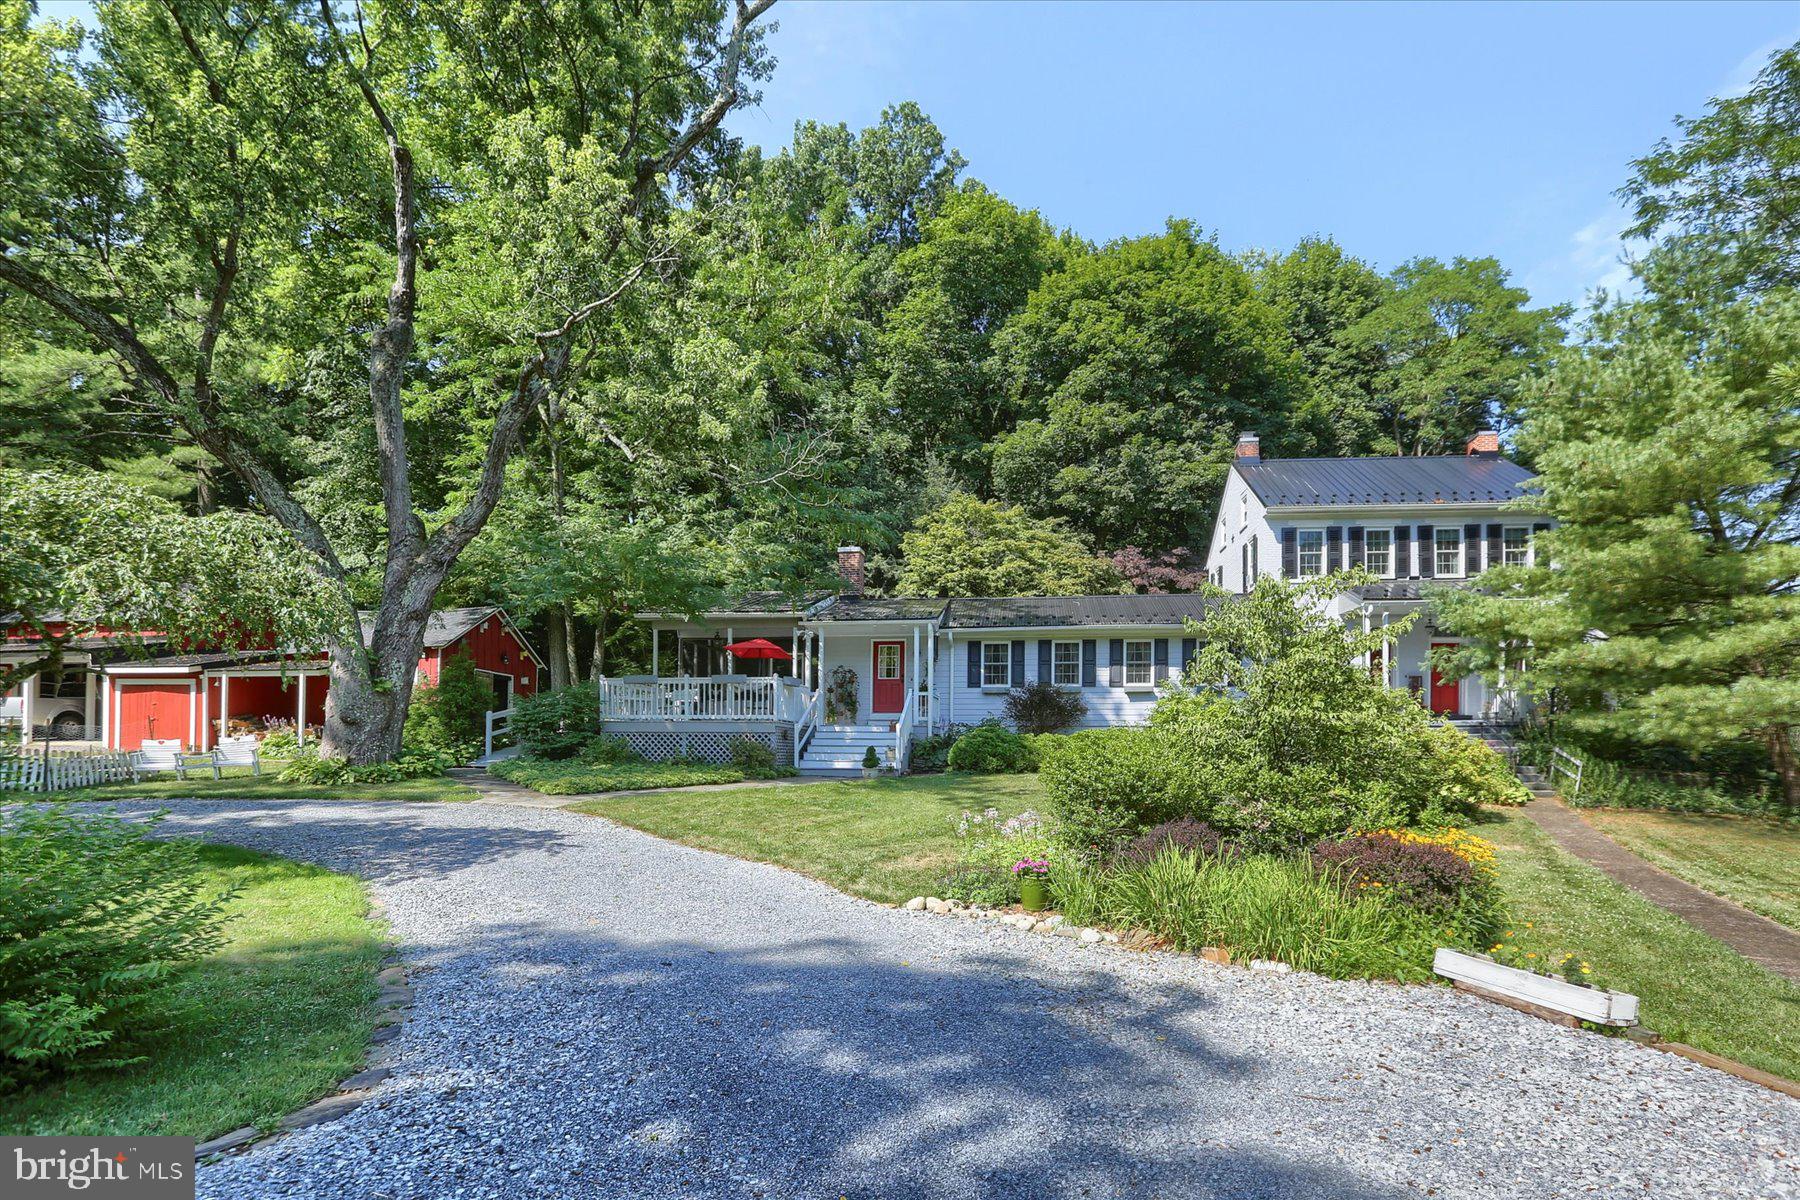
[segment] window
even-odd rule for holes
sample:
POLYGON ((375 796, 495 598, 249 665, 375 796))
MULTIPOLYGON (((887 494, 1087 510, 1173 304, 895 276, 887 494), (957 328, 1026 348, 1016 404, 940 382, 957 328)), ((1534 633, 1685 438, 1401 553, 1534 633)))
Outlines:
POLYGON ((1503 533, 1503 563, 1508 566, 1527 566, 1530 561, 1530 552, 1529 531, 1527 527, 1506 527, 1503 533))
POLYGON ((1322 576, 1325 572, 1324 567, 1324 531, 1317 529, 1297 531, 1298 573, 1300 577, 1322 576))
POLYGON ((1380 577, 1391 578, 1394 574, 1392 535, 1392 529, 1367 529, 1364 534, 1364 565, 1371 573, 1380 577))
POLYGON ((900 678, 901 647, 897 644, 887 643, 876 646, 876 673, 879 680, 894 680, 900 678))
POLYGON ((1461 529, 1454 527, 1439 527, 1434 530, 1435 574, 1439 577, 1459 577, 1463 575, 1462 557, 1463 551, 1461 529))
POLYGON ((1057 641, 1053 645, 1052 681, 1056 686, 1071 687, 1079 687, 1081 682, 1081 644, 1076 641, 1057 641))
POLYGON ((1245 589, 1246 593, 1253 588, 1256 582, 1258 570, 1258 542, 1253 538, 1248 545, 1249 555, 1245 589))
POLYGON ((1154 682, 1154 672, 1152 656, 1152 643, 1148 640, 1125 641, 1124 682, 1126 687, 1152 686, 1154 682))
POLYGON ((981 678, 982 686, 1003 688, 1011 686, 1010 671, 1010 644, 1005 642, 984 642, 982 646, 982 669, 981 678))
POLYGON ((1239 529, 1241 530, 1248 524, 1248 504, 1247 493, 1240 494, 1240 520, 1239 529))
POLYGON ((82 699, 86 694, 86 676, 84 672, 69 670, 46 670, 39 677, 39 696, 48 699, 82 699))

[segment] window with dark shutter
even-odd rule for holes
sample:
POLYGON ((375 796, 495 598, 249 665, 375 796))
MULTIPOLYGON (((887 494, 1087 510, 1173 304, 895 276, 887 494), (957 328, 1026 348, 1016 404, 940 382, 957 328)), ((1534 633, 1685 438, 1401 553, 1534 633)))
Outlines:
POLYGON ((1343 527, 1329 525, 1326 530, 1326 559, 1328 572, 1343 570, 1343 527))
POLYGON ((1084 639, 1081 644, 1081 682, 1083 687, 1097 687, 1097 642, 1093 639, 1084 639))
POLYGON ((1052 682, 1052 641, 1048 639, 1039 639, 1037 643, 1038 679, 1044 682, 1052 682))
POLYGON ((1011 641, 1011 671, 1009 679, 1009 684, 1014 687, 1021 686, 1025 680, 1026 641, 1022 639, 1011 641))
POLYGON ((1161 682, 1169 678, 1169 638, 1159 638, 1154 640, 1153 653, 1154 677, 1156 682, 1161 682))
POLYGON ((1253 538, 1249 544, 1249 568, 1250 572, 1246 591, 1254 587, 1258 571, 1258 541, 1253 538))
POLYGON ((1486 529, 1486 536, 1487 546, 1485 562, 1488 567, 1501 565, 1505 562, 1503 545, 1504 527, 1499 524, 1489 524, 1486 529))
MULTIPOLYGON (((1480 558, 1482 545, 1481 538, 1482 530, 1479 524, 1471 523, 1464 526, 1464 551, 1466 558, 1465 576, 1473 576, 1479 574, 1483 565, 1480 558)), ((1492 565, 1491 560, 1488 565, 1492 565)))
POLYGON ((1411 530, 1409 525, 1396 526, 1393 532, 1395 547, 1395 563, 1393 572, 1394 578, 1405 578, 1416 575, 1412 562, 1410 540, 1411 530))
POLYGON ((1290 527, 1281 530, 1281 570, 1284 578, 1293 579, 1298 577, 1297 531, 1290 527))
POLYGON ((1434 527, 1430 525, 1418 525, 1417 530, 1417 539, 1419 547, 1417 573, 1420 578, 1435 578, 1434 527))
POLYGON ((979 688, 981 684, 981 643, 977 641, 971 641, 967 644, 967 662, 966 685, 971 688, 979 688))
POLYGON ((1352 568, 1364 566, 1364 532, 1362 527, 1352 526, 1347 529, 1347 565, 1352 568))
POLYGON ((1109 639, 1109 669, 1108 678, 1109 686, 1117 688, 1124 686, 1124 639, 1109 639))
POLYGON ((1197 639, 1189 637, 1181 639, 1178 664, 1178 669, 1184 671, 1194 658, 1197 646, 1197 639))

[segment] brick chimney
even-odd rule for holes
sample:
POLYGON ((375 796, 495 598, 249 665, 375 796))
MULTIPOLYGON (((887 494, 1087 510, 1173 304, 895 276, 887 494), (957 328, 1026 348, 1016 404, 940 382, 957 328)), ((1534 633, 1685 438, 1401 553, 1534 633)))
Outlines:
POLYGON ((1235 455, 1236 461, 1247 464, 1255 464, 1261 461, 1259 437, 1255 432, 1246 432, 1239 435, 1235 449, 1235 455))
POLYGON ((863 594, 865 585, 864 566, 865 557, 863 549, 859 545, 838 546, 838 572, 841 581, 840 594, 859 598, 863 594))
POLYGON ((1466 444, 1466 456, 1496 457, 1500 451, 1499 433, 1493 430, 1482 430, 1473 435, 1466 444))

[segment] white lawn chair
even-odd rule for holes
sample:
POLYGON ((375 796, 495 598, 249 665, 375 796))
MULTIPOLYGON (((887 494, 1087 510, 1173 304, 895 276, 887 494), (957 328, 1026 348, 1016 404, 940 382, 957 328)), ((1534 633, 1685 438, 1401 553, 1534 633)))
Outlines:
POLYGON ((186 754, 180 739, 145 739, 138 751, 132 752, 131 763, 134 775, 174 771, 179 779, 185 780, 187 770, 192 766, 211 766, 215 777, 219 776, 218 762, 215 754, 186 754))
POLYGON ((253 770, 253 775, 260 776, 259 741, 253 734, 222 738, 214 754, 217 766, 232 765, 250 765, 253 770))

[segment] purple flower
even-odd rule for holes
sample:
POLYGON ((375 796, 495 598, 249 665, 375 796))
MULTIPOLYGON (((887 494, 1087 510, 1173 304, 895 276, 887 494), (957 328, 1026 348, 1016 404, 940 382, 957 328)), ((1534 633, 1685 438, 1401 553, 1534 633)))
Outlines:
POLYGON ((1026 858, 1018 861, 1013 865, 1012 872, 1017 876, 1027 876, 1045 877, 1049 874, 1050 864, 1047 860, 1026 858))

